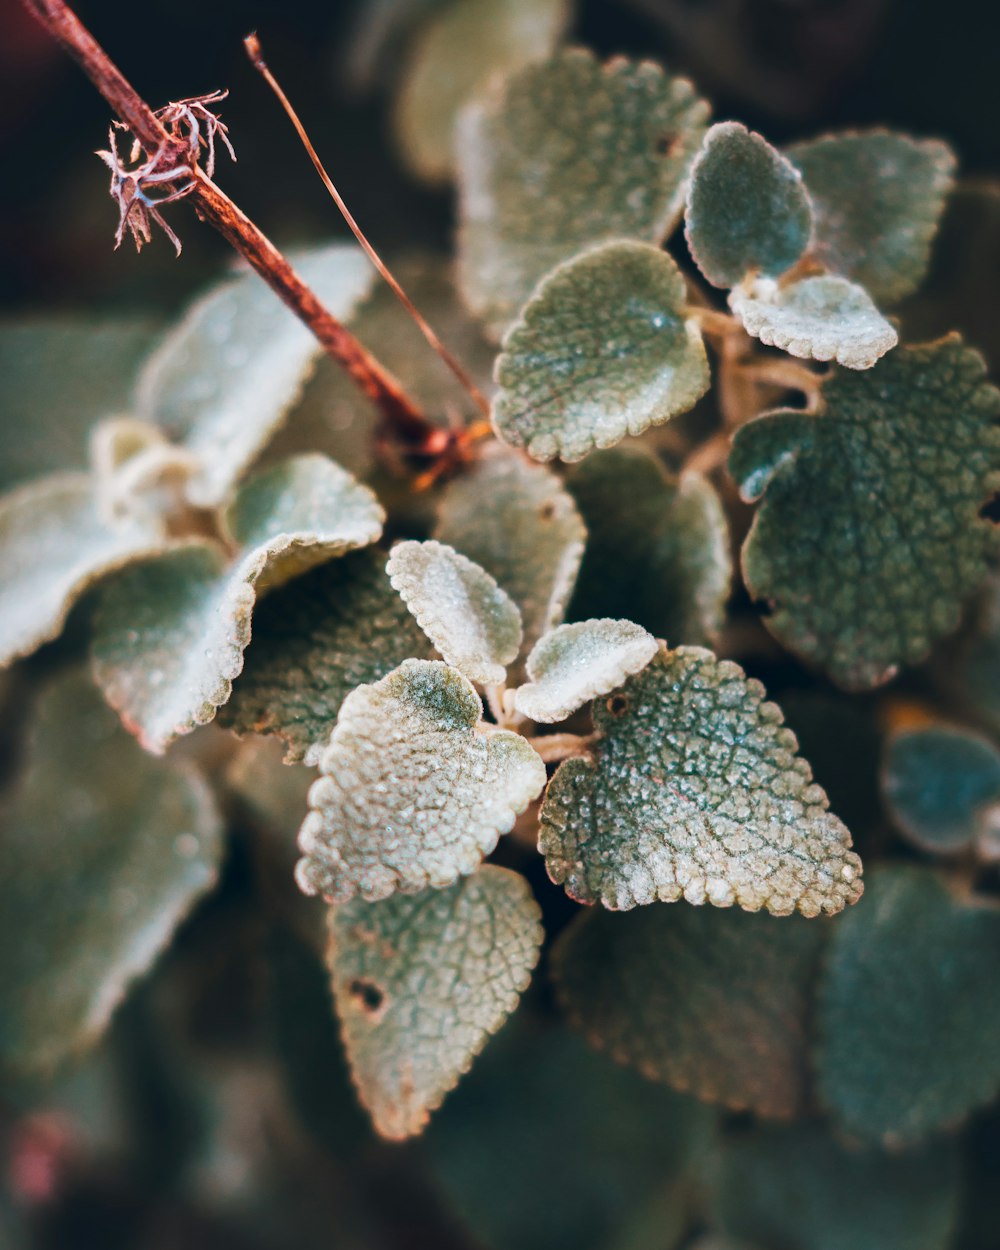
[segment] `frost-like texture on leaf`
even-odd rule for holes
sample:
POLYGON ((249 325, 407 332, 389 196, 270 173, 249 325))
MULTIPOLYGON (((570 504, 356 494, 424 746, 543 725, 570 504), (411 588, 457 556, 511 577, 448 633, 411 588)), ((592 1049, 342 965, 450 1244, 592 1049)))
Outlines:
POLYGON ((953 1125, 972 1110, 992 1100, 1000 1089, 1000 981, 1000 907, 954 898, 933 871, 909 865, 873 872, 864 905, 839 921, 834 930, 820 1002, 818 1067, 821 1097, 844 1129, 860 1138, 893 1145, 915 1141, 953 1125))
POLYGON ((826 361, 835 360, 843 366, 854 369, 867 369, 899 342, 896 330, 878 311, 867 292, 863 288, 840 277, 828 275, 808 278, 780 288, 773 279, 757 279, 744 288, 735 289, 729 296, 729 305, 749 334, 766 344, 786 351, 796 357, 826 361))
POLYGON ((650 1077, 705 1100, 767 1116, 792 1117, 804 1109, 808 1066, 808 1017, 824 927, 798 917, 784 918, 692 907, 650 907, 620 917, 598 908, 577 916, 555 947, 553 969, 560 998, 572 1020, 595 1046, 650 1077))
POLYGON ((632 238, 658 244, 672 231, 681 211, 686 173, 703 135, 709 109, 686 80, 670 76, 655 64, 616 59, 603 66, 588 51, 573 49, 510 77, 492 96, 468 108, 459 124, 456 152, 460 189, 459 281, 467 299, 499 337, 544 274, 587 246, 616 238, 632 238))
POLYGON ((989 740, 968 730, 936 725, 927 728, 896 733, 889 742, 883 768, 883 793, 893 821, 909 840, 931 851, 946 853, 961 850, 1000 822, 996 817, 1000 809, 1000 754, 989 740))
MULTIPOLYGON (((149 361, 139 381, 137 395, 138 415, 157 423, 201 460, 201 468, 187 486, 191 500, 201 506, 215 506, 222 502, 296 400, 322 349, 310 332, 255 273, 249 272, 223 284, 195 303, 149 361)), ((296 269, 338 320, 344 320, 371 286, 375 272, 359 248, 339 244, 292 257, 296 269)))
POLYGON ((961 1182, 960 1155, 955 1143, 947 1142, 923 1152, 893 1155, 870 1149, 858 1150, 839 1144, 817 1124, 787 1129, 764 1127, 731 1136, 722 1147, 713 1178, 713 1215, 724 1231, 749 1246, 807 1248, 811 1250, 950 1250, 958 1214, 961 1182))
POLYGON ((106 574, 166 545, 160 526, 128 517, 112 523, 100 513, 90 475, 83 473, 59 473, 28 483, 0 499, 0 666, 30 653, 43 643, 58 636, 74 603, 87 588, 106 574))
POLYGON ((668 476, 655 457, 639 446, 627 446, 591 455, 569 475, 567 483, 590 533, 569 614, 572 620, 603 616, 628 617, 673 645, 708 643, 721 626, 732 575, 729 533, 725 514, 713 486, 699 474, 685 472, 679 479, 668 476))
POLYGON ((378 681, 408 658, 430 659, 433 649, 386 576, 384 552, 366 549, 330 562, 271 593, 255 610, 252 642, 228 703, 219 712, 219 723, 240 733, 278 734, 287 744, 286 762, 316 763, 329 737, 344 698, 356 687, 378 681))
POLYGON ((813 205, 814 227, 813 251, 827 267, 862 284, 877 301, 894 302, 917 289, 926 271, 932 242, 954 174, 956 160, 948 145, 936 140, 919 141, 903 134, 875 130, 858 133, 833 134, 789 148, 788 156, 802 173, 813 205))
POLYGON ((411 168, 428 182, 446 182, 454 172, 454 127, 459 110, 477 90, 498 74, 509 74, 548 55, 560 37, 568 16, 568 0, 453 0, 420 31, 410 51, 394 113, 395 130, 403 154, 411 168))
POLYGON ((443 663, 413 659, 373 685, 360 687, 345 699, 334 731, 318 762, 323 775, 309 792, 312 810, 301 828, 298 841, 304 856, 297 868, 297 880, 306 894, 321 894, 330 902, 343 902, 358 894, 369 901, 385 898, 397 890, 410 894, 431 886, 440 889, 473 870, 545 785, 545 768, 537 754, 521 736, 480 723, 482 704, 469 680, 443 663))
POLYGON ((643 669, 658 651, 657 641, 644 629, 627 620, 595 619, 559 627, 542 637, 527 658, 527 672, 531 682, 517 689, 515 696, 516 709, 530 719, 540 723, 554 723, 562 720, 591 700, 616 688, 630 675, 643 669))
POLYGON ((614 242, 600 246, 561 265, 543 281, 505 338, 494 372, 499 389, 493 404, 492 420, 500 437, 540 460, 577 461, 596 448, 608 447, 691 408, 709 387, 709 368, 697 321, 684 318, 685 285, 675 262, 664 252, 642 243, 614 242))
POLYGON ((395 544, 385 569, 393 585, 420 626, 447 662, 473 681, 489 685, 501 685, 505 680, 506 666, 518 656, 522 635, 520 612, 511 599, 481 567, 446 544, 431 540, 426 542, 408 541, 395 544))
POLYGON ((319 456, 301 456, 261 473, 247 482, 223 517, 226 528, 243 550, 232 564, 218 545, 201 542, 188 544, 123 571, 101 591, 92 644, 95 675, 108 699, 147 749, 162 752, 173 738, 211 720, 231 693, 232 681, 242 671, 244 650, 250 641, 251 617, 259 595, 316 565, 352 549, 369 544, 380 536, 384 515, 373 494, 333 462, 319 456))
POLYGON ((776 278, 795 264, 809 244, 812 225, 811 203, 798 170, 759 135, 732 121, 712 125, 693 164, 687 198, 685 234, 693 257, 704 276, 717 287, 733 287, 753 272, 776 278))
POLYGON ((0 1066, 12 1072, 43 1075, 99 1037, 132 979, 146 971, 195 900, 215 883, 222 852, 220 823, 207 788, 195 774, 176 762, 152 761, 127 737, 85 676, 74 674, 53 684, 42 694, 26 772, 4 804, 3 872, 0 877, 0 1066))
POLYGON ((358 900, 330 910, 330 959, 334 995, 352 1073, 360 1097, 381 1136, 395 1140, 418 1134, 488 1040, 515 1008, 537 962, 543 935, 540 910, 524 878, 508 870, 487 865, 447 889, 411 896, 399 895, 372 905, 358 900))
POLYGON ((467 472, 451 483, 443 499, 435 537, 479 563, 521 608, 525 647, 531 647, 544 632, 561 622, 576 579, 586 539, 586 529, 570 496, 554 473, 500 447, 495 447, 467 472), (484 524, 484 499, 489 503, 489 524, 484 524))
POLYGON ((993 524, 978 515, 994 490, 1000 463, 1000 394, 984 380, 983 360, 953 336, 929 346, 899 348, 866 373, 835 372, 824 386, 819 415, 778 410, 738 430, 728 465, 746 501, 764 498, 741 554, 749 592, 775 605, 764 622, 780 642, 823 668, 846 689, 864 689, 888 681, 902 665, 922 661, 934 641, 958 626, 962 605, 987 575, 986 556, 995 543, 993 524))
POLYGON ((808 764, 796 754, 797 743, 775 704, 764 702, 764 688, 732 661, 719 660, 703 648, 684 647, 662 653, 594 711, 595 728, 602 735, 593 748, 593 757, 565 760, 551 781, 542 807, 539 846, 552 879, 578 901, 623 910, 658 900, 740 906, 750 912, 765 907, 774 914, 836 912, 862 895, 861 866, 846 828, 829 810, 826 795, 812 780, 808 764))

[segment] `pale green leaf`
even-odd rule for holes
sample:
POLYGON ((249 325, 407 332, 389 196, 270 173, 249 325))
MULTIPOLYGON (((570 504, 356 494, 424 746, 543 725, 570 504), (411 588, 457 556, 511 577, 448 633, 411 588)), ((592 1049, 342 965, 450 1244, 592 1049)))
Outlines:
POLYGON ((412 896, 398 895, 374 904, 357 900, 329 910, 330 960, 334 997, 355 1085, 380 1135, 396 1141, 419 1133, 489 1039, 514 1010, 536 964, 543 936, 541 913, 524 878, 508 870, 487 865, 446 889, 412 896))
POLYGON ((617 238, 632 238, 659 244, 672 230, 680 216, 687 170, 704 132, 709 109, 686 80, 671 76, 652 63, 615 59, 602 66, 589 52, 575 48, 511 76, 490 97, 470 106, 460 121, 456 151, 460 190, 459 281, 468 302, 499 337, 544 274, 589 245, 617 238))
POLYGON ((764 702, 764 688, 735 664, 698 647, 665 651, 593 712, 599 737, 589 758, 566 759, 552 779, 542 807, 539 843, 550 877, 578 901, 623 910, 660 900, 740 906, 750 912, 765 907, 774 914, 836 912, 862 895, 861 866, 846 828, 828 809, 826 794, 812 782, 809 765, 796 754, 797 743, 775 704, 764 702))
POLYGON ((222 853, 220 822, 207 788, 195 773, 176 762, 152 761, 125 735, 88 680, 75 674, 52 683, 42 694, 30 745, 27 770, 4 805, 4 869, 0 877, 0 912, 4 935, 0 947, 0 1065, 11 1072, 43 1075, 98 1038, 131 981, 146 971, 195 901, 215 883, 222 853))
POLYGON ((833 134, 788 148, 788 156, 803 175, 813 206, 815 236, 812 251, 829 269, 861 283, 877 301, 895 302, 918 288, 927 269, 931 246, 953 180, 956 162, 949 146, 937 140, 916 140, 904 134, 873 130, 856 133, 833 134))
POLYGON ((481 722, 482 704, 469 680, 442 662, 407 660, 378 683, 360 687, 345 699, 330 740, 318 761, 322 775, 310 792, 311 811, 300 830, 299 844, 304 856, 297 868, 297 881, 307 894, 322 894, 329 902, 343 902, 358 894, 369 901, 385 898, 398 890, 410 894, 429 886, 440 888, 473 871, 545 785, 545 767, 535 752, 521 736, 481 722))
POLYGON ((978 515, 994 490, 1000 463, 1000 394, 984 380, 983 360, 953 336, 929 346, 900 348, 865 373, 835 371, 824 385, 817 415, 782 410, 752 422, 737 432, 729 465, 746 501, 765 497, 743 549, 743 570, 750 593, 774 605, 764 622, 779 641, 804 658, 821 666, 846 689, 863 689, 888 681, 902 665, 924 660, 933 642, 958 626, 962 606, 987 575, 987 555, 995 543, 992 524, 978 515))
POLYGON ((666 253, 642 243, 612 241, 566 262, 545 278, 506 337, 494 371, 498 387, 491 418, 500 437, 540 460, 577 461, 596 448, 608 447, 693 407, 709 386, 709 369, 698 323, 684 316, 685 283, 674 261, 666 253))
POLYGON ((445 544, 432 540, 424 542, 406 541, 394 545, 386 569, 394 589, 400 594, 414 618, 445 660, 473 681, 488 685, 501 685, 505 680, 506 666, 518 656, 522 635, 519 609, 491 576, 477 564, 445 544))

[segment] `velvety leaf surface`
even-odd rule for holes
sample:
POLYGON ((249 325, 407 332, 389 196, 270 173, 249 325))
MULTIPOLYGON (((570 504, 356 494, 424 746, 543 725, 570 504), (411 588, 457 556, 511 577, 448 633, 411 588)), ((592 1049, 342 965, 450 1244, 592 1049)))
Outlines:
POLYGON ((219 711, 219 723, 240 733, 278 734, 287 745, 286 761, 315 764, 329 737, 344 698, 358 686, 376 682, 408 658, 430 659, 433 649, 386 576, 384 551, 365 549, 327 563, 269 594, 255 609, 252 644, 246 651, 243 671, 235 682, 230 700, 219 711))
POLYGON ((787 154, 803 175, 813 207, 815 237, 812 250, 829 269, 861 283, 876 301, 893 302, 917 289, 927 269, 931 245, 952 182, 956 161, 949 146, 937 140, 916 140, 904 134, 875 130, 830 135, 790 147, 787 154))
POLYGON ((392 585, 443 658, 471 680, 488 685, 500 685, 505 681, 506 667, 519 653, 522 635, 520 614, 515 604, 484 569, 446 544, 432 540, 424 542, 406 541, 394 545, 386 569, 392 585))
POLYGON ((514 706, 526 717, 540 723, 554 723, 562 720, 591 700, 616 688, 631 674, 643 669, 658 651, 657 641, 643 628, 625 620, 597 619, 557 627, 539 640, 527 659, 527 671, 530 683, 517 688, 514 706))
POLYGON ((734 287, 752 272, 778 278, 798 260, 808 246, 813 223, 810 202, 798 170, 757 133, 734 121, 714 124, 706 135, 692 167, 687 196, 685 233, 693 258, 704 276, 717 287, 734 287))
POLYGON ((508 870, 487 865, 446 889, 407 896, 400 894, 372 905, 359 899, 330 910, 330 962, 335 1000, 355 1084, 379 1134, 394 1141, 418 1134, 488 1040, 515 1008, 537 961, 542 940, 541 913, 524 878, 508 870))
POLYGON ((951 1246, 959 1201, 960 1163, 958 1151, 950 1141, 921 1152, 893 1155, 874 1150, 851 1150, 835 1142, 820 1126, 807 1125, 790 1129, 766 1127, 732 1136, 722 1149, 714 1179, 714 1215, 726 1233, 759 1247, 807 1247, 811 1250, 945 1250, 951 1246))
POLYGON ((982 359, 954 336, 928 346, 900 348, 866 373, 835 372, 824 386, 818 415, 784 411, 768 414, 738 430, 729 464, 745 500, 764 499, 743 549, 744 576, 751 594, 774 605, 764 622, 781 643, 807 660, 822 665, 838 685, 861 690, 888 681, 902 665, 923 660, 933 641, 957 627, 962 605, 985 577, 987 552, 995 545, 994 526, 978 514, 992 493, 1000 463, 1000 434, 996 427, 1000 394, 985 382, 982 359))
MULTIPOLYGON (((184 319, 171 331, 143 370, 137 389, 138 415, 157 423, 201 460, 201 469, 188 484, 190 499, 200 506, 214 506, 224 501, 236 481, 268 440, 298 396, 322 349, 310 332, 255 273, 248 272, 217 287, 192 305, 184 319)), ((374 281, 374 270, 358 247, 337 244, 292 256, 295 268, 339 321, 346 318, 374 281)))
POLYGON ((561 937, 552 956, 558 994, 571 1019, 593 1045, 649 1077, 710 1102, 763 1115, 789 1118, 802 1111, 806 1098, 808 1062, 808 1016, 825 926, 799 917, 775 917, 692 907, 650 907, 620 916, 598 908, 578 915, 561 937))
POLYGON ((825 361, 833 360, 851 369, 868 369, 898 342, 897 331, 878 311, 865 289, 838 276, 810 277, 781 288, 773 279, 758 279, 745 288, 737 288, 729 296, 729 305, 749 334, 767 345, 782 349, 797 357, 825 361))
POLYGON ((145 972, 197 898, 215 883, 222 852, 220 823, 210 795, 200 778, 177 762, 152 761, 125 735, 88 680, 75 674, 52 683, 41 696, 30 744, 28 766, 3 806, 4 871, 0 876, 0 915, 5 939, 0 944, 0 1066, 13 1073, 43 1075, 99 1037, 132 979, 145 972))
POLYGON ((978 903, 953 896, 931 869, 907 865, 873 872, 864 905, 837 923, 820 997, 818 1071, 822 1098, 843 1129, 862 1139, 894 1145, 917 1141, 964 1118, 971 1110, 992 1100, 1000 1089, 1000 987, 996 974, 1000 953, 1000 910, 984 900, 978 903))
POLYGON ((825 792, 811 781, 809 765, 795 753, 797 744, 775 704, 764 702, 764 688, 737 665, 699 647, 665 651, 593 712, 595 728, 602 734, 590 757, 565 760, 550 783, 542 809, 539 844, 551 878, 577 900, 621 910, 660 900, 740 906, 750 912, 765 907, 774 914, 836 912, 862 895, 861 866, 846 828, 828 809, 825 792))
POLYGON ((495 373, 498 389, 491 418, 500 437, 539 460, 577 461, 596 448, 608 447, 693 407, 709 386, 708 363, 697 322, 684 318, 685 284, 676 263, 664 252, 642 243, 612 241, 564 263, 544 279, 505 338, 495 373))
POLYGON ((542 277, 556 265, 593 244, 616 238, 632 238, 658 244, 672 231, 681 211, 686 172, 703 135, 709 109, 686 80, 668 75, 657 65, 617 58, 602 66, 589 52, 574 48, 508 78, 491 96, 469 107, 459 124, 456 159, 460 188, 459 280, 468 302, 499 337, 542 277))
POLYGON ((480 723, 483 707, 470 681, 443 663, 412 659, 373 685, 360 687, 343 701, 335 729, 318 762, 322 775, 310 792, 311 811, 298 834, 303 857, 297 868, 297 881, 307 894, 321 894, 330 902, 345 902, 356 894, 367 900, 383 899, 397 890, 410 894, 430 886, 440 889, 473 870, 545 784, 545 765, 521 736, 480 723))
POLYGON ((94 672, 108 699, 147 749, 162 752, 173 738, 211 720, 230 695, 232 683, 243 667, 243 653, 250 640, 251 618, 258 595, 321 562, 378 539, 385 516, 371 492, 334 463, 319 456, 302 456, 265 471, 246 483, 224 516, 225 526, 243 551, 230 564, 220 546, 204 542, 190 543, 124 571, 102 589, 92 642, 94 672))
POLYGON ((569 615, 573 619, 605 616, 630 618, 673 645, 707 643, 721 626, 732 574, 727 521, 716 491, 703 476, 687 472, 679 478, 669 477, 654 456, 639 447, 621 447, 592 455, 572 471, 566 483, 583 516, 589 535, 569 615))

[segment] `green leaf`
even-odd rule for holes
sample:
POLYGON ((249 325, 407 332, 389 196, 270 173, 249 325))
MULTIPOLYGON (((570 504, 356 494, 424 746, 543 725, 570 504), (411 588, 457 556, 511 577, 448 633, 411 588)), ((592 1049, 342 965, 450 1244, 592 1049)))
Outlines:
POLYGON ((384 552, 367 550, 347 554, 272 592, 255 610, 252 645, 246 651, 243 671, 235 682, 230 700, 218 713, 219 723, 240 733, 278 734, 287 744, 286 762, 316 763, 329 737, 344 698, 358 686, 378 681, 408 658, 430 659, 431 645, 387 579, 384 552))
POLYGON ((499 337, 542 277, 555 266, 592 244, 623 237, 659 244, 672 231, 680 215, 687 170, 704 132, 709 109, 686 80, 666 74, 657 65, 617 58, 602 66, 589 52, 574 48, 508 78, 491 96, 469 107, 459 124, 456 152, 460 189, 459 282, 470 305, 499 337))
MULTIPOLYGON (((157 423, 202 461, 200 470, 187 485, 191 502, 208 507, 220 504, 269 439, 299 395, 322 350, 312 334, 255 273, 248 272, 215 288, 195 303, 149 361, 140 378, 137 393, 138 416, 157 423)), ((337 244, 292 256, 296 270, 340 321, 347 317, 372 284, 374 272, 365 255, 353 245, 337 244)))
POLYGON ((825 928, 797 917, 779 919, 732 910, 654 907, 618 916, 599 908, 578 915, 560 938, 553 955, 553 971, 560 999, 572 1020, 593 1045, 651 1078, 710 1102, 762 1115, 789 1118, 804 1110, 807 1091, 809 1010, 825 928))
POLYGON ((593 712, 595 728, 600 734, 591 757, 565 760, 551 781, 542 808, 539 844, 551 878, 578 901, 623 910, 658 900, 740 906, 750 912, 765 907, 774 914, 836 912, 862 895, 861 866, 845 826, 827 810, 826 793, 811 781, 809 765, 796 754, 797 742, 774 704, 764 702, 764 688, 737 665, 699 647, 665 651, 593 712))
POLYGON ((409 167, 429 182, 446 182, 454 173, 454 127, 459 110, 475 92, 496 75, 508 74, 548 55, 560 37, 569 15, 566 0, 455 0, 424 26, 410 49, 393 115, 397 140, 409 167))
POLYGON ((814 231, 813 253, 831 270, 861 283, 874 299, 891 304, 918 288, 927 270, 931 246, 954 175, 956 160, 949 146, 937 140, 916 140, 904 134, 872 130, 858 133, 833 134, 788 148, 787 155, 803 175, 813 205, 814 231))
POLYGON ((330 959, 334 996, 355 1084, 379 1134, 394 1141, 419 1134, 488 1040, 515 1008, 537 962, 543 937, 540 911, 523 876, 488 864, 449 888, 408 897, 400 894, 374 905, 358 900, 330 910, 330 959))
POLYGON ((843 688, 859 691, 888 681, 901 667, 924 659, 934 641, 958 626, 962 605, 985 578, 987 553, 995 547, 994 526, 978 514, 993 492, 1000 463, 1000 392, 985 382, 982 359, 954 336, 932 345, 901 348, 866 373, 834 372, 824 386, 818 415, 784 411, 766 415, 738 430, 728 465, 747 502, 765 496, 743 549, 743 571, 750 593, 774 605, 764 623, 783 645, 824 669, 843 688))
POLYGON ((231 563, 219 545, 195 541, 126 569, 101 589, 92 643, 95 676, 110 702, 148 750, 161 753, 174 738, 212 720, 230 695, 232 683, 243 667, 243 653, 250 640, 251 618, 259 595, 322 562, 378 539, 385 516, 371 492, 334 463, 321 456, 301 456, 259 474, 241 489, 222 521, 242 551, 231 563))
POLYGON ((772 279, 759 279, 730 293, 729 305, 748 333, 767 345, 782 349, 797 357, 824 361, 835 360, 843 366, 854 369, 868 369, 899 342, 897 332, 879 313, 865 289, 842 278, 830 275, 809 278, 781 287, 772 279))
POLYGON ((298 883, 306 894, 321 894, 330 902, 345 902, 356 894, 367 900, 383 899, 397 890, 411 894, 429 886, 443 888, 474 869, 545 785, 545 768, 537 754, 521 736, 480 722, 483 705, 470 681, 443 663, 412 659, 373 685, 360 687, 345 699, 329 742, 318 761, 322 776, 310 792, 311 811, 300 830, 299 843, 303 856, 296 869, 298 883))
POLYGON ((968 629, 955 643, 942 650, 932 669, 938 685, 949 699, 957 703, 964 713, 983 724, 996 737, 1000 732, 1000 582, 995 573, 990 576, 977 600, 968 629))
POLYGON ((722 122, 709 128, 693 165, 688 189, 685 232, 692 256, 704 276, 716 287, 734 287, 751 273, 776 278, 797 262, 809 244, 812 227, 811 204, 798 170, 759 135, 736 122, 722 122))
POLYGON ((492 420, 500 437, 540 460, 577 461, 596 448, 609 447, 693 407, 709 386, 709 368, 697 321, 684 318, 685 285, 677 265, 666 253, 642 243, 614 242, 597 247, 561 265, 545 278, 506 337, 494 371, 499 389, 493 404, 492 420))
POLYGON ((1000 910, 992 902, 954 897, 931 869, 909 866, 881 869, 872 874, 865 903, 836 925, 820 999, 818 1068, 821 1097, 840 1125, 853 1136, 894 1146, 917 1141, 938 1130, 951 1127, 972 1110, 992 1100, 1000 1089, 1000 988, 996 973, 1000 956, 1000 910))
POLYGON ((503 685, 507 666, 519 653, 522 635, 520 612, 511 599, 481 567, 447 545, 432 540, 427 542, 407 541, 394 545, 386 569, 392 584, 420 626, 448 664, 452 665, 472 681, 488 685, 503 685))
POLYGON ((657 641, 643 628, 625 620, 596 619, 558 627, 542 637, 527 658, 527 672, 531 682, 515 691, 515 706, 523 716, 540 723, 553 723, 563 720, 591 700, 616 688, 630 675, 643 669, 658 651, 657 641))
POLYGON ((667 475, 655 457, 639 446, 627 446, 591 455, 570 474, 567 483, 588 528, 589 536, 569 616, 573 619, 592 617, 628 617, 672 644, 701 644, 710 641, 722 624, 732 576, 729 534, 725 514, 713 486, 699 474, 687 472, 677 478, 667 475))
POLYGON ((152 761, 133 744, 84 677, 74 674, 52 683, 41 696, 30 744, 28 769, 4 805, 4 870, 0 878, 0 912, 4 934, 0 947, 0 1065, 14 1073, 43 1076, 99 1037, 131 981, 146 971, 195 901, 215 883, 222 851, 220 822, 208 790, 198 776, 178 761, 152 761))

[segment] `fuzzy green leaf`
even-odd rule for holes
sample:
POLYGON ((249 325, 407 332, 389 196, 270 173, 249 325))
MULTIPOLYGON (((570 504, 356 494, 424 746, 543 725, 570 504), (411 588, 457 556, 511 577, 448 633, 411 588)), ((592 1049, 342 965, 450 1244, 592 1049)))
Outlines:
POLYGON ((110 702, 148 750, 160 752, 177 736, 213 719, 217 709, 229 699, 233 680, 243 668, 243 653, 250 640, 252 614, 259 595, 322 562, 378 539, 385 516, 372 493, 331 461, 318 455, 297 457, 256 476, 243 487, 223 517, 226 528, 243 551, 229 563, 221 547, 205 542, 191 543, 127 569, 102 588, 92 643, 95 676, 110 702))
POLYGON ((307 894, 321 894, 330 902, 343 902, 358 894, 367 901, 385 898, 398 890, 410 894, 430 886, 440 889, 473 870, 545 785, 545 767, 535 752, 521 736, 480 722, 483 707, 473 685, 459 673, 440 662, 409 660, 379 682, 356 690, 344 700, 336 726, 318 762, 322 775, 310 792, 311 811, 298 834, 303 856, 295 872, 300 886, 307 894))
POLYGON ((790 147, 787 154, 804 177, 813 206, 815 236, 812 250, 829 269, 859 282, 877 300, 889 303, 899 300, 919 286, 927 269, 931 245, 955 173, 955 157, 948 145, 936 140, 918 141, 904 134, 875 130, 858 133, 834 134, 790 147))
POLYGON ((570 474, 567 483, 590 532, 569 616, 573 619, 605 616, 630 618, 673 645, 708 643, 721 626, 732 575, 729 534, 725 514, 713 486, 699 474, 685 472, 679 479, 668 476, 654 456, 638 446, 625 446, 590 456, 570 474))
POLYGON ((828 811, 827 796, 812 780, 808 764, 796 754, 797 743, 775 704, 764 702, 764 688, 737 665, 699 647, 665 651, 593 712, 595 728, 601 735, 591 757, 565 760, 551 781, 542 807, 539 846, 552 879, 579 901, 621 911, 642 904, 680 899, 756 911, 764 907, 775 914, 837 912, 862 895, 861 868, 846 827, 828 811))
POLYGON ((780 410, 745 426, 737 433, 729 467, 747 502, 765 496, 743 549, 743 572, 750 592, 775 606, 764 622, 779 641, 806 659, 823 666, 838 685, 861 690, 888 681, 901 666, 925 659, 933 641, 957 627, 962 606, 987 574, 986 556, 995 544, 994 527, 978 514, 994 490, 1000 463, 1000 392, 985 382, 982 359, 954 336, 933 345, 899 349, 866 373, 835 372, 824 386, 818 415, 780 410))
POLYGON ((686 80, 672 77, 650 62, 632 62, 619 58, 603 66, 589 52, 575 48, 512 76, 489 97, 469 108, 459 123, 456 153, 461 196, 460 284, 471 306, 499 336, 546 272, 586 247, 615 238, 631 238, 658 244, 672 231, 680 215, 686 171, 703 135, 709 109, 686 80))
POLYGON ((694 260, 705 277, 717 287, 734 287, 751 273, 777 278, 796 262, 808 246, 813 223, 810 202, 798 170, 759 135, 732 121, 712 125, 693 164, 687 198, 685 234, 694 260))
POLYGON ((427 542, 407 541, 395 545, 385 568, 392 584, 420 626, 446 661, 474 682, 498 686, 505 681, 506 666, 518 656, 522 635, 520 612, 514 603, 485 570, 447 545, 432 540, 427 542))
POLYGON ((685 286, 678 267, 666 253, 643 243, 611 242, 564 263, 545 278, 506 337, 494 372, 499 389, 493 404, 492 420, 500 437, 540 460, 577 461, 596 448, 609 447, 693 407, 709 386, 709 368, 698 324, 684 316, 685 286))
POLYGON ((516 1006, 537 962, 543 935, 540 910, 524 878, 511 871, 487 865, 446 889, 409 897, 399 894, 374 905, 358 900, 330 910, 330 959, 334 995, 353 1077, 360 1097, 381 1136, 398 1140, 421 1133, 429 1118, 516 1006))
POLYGON ((836 276, 810 277, 781 288, 773 279, 759 279, 730 293, 729 305, 749 334, 766 344, 784 350, 797 357, 824 361, 835 360, 843 366, 854 369, 867 369, 899 342, 896 330, 878 311, 867 293, 862 287, 836 276))
POLYGON ((152 761, 126 736, 85 677, 75 674, 51 684, 42 695, 31 740, 28 767, 4 805, 4 869, 0 877, 0 912, 4 935, 0 947, 0 1066, 13 1072, 43 1075, 99 1037, 132 979, 146 971, 193 903, 215 883, 222 851, 220 822, 206 786, 182 763, 152 761))
POLYGON ((979 902, 954 896, 930 868, 908 866, 881 869, 872 874, 865 904, 839 922, 834 931, 820 1000, 818 1069, 821 1097, 842 1127, 856 1137, 893 1146, 917 1141, 940 1129, 949 1128, 974 1109, 992 1100, 1000 1090, 1000 988, 996 973, 1000 957, 1000 908, 985 900, 979 902))

